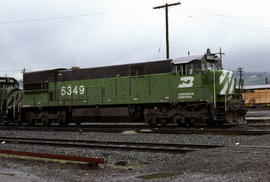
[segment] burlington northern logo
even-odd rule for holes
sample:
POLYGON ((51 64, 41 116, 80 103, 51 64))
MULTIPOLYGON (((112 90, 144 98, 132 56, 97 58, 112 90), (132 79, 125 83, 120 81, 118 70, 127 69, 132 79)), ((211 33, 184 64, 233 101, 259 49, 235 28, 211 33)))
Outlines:
POLYGON ((178 88, 185 88, 192 87, 193 86, 194 78, 195 77, 190 77, 192 76, 188 77, 181 77, 180 80, 180 85, 179 83, 178 88))

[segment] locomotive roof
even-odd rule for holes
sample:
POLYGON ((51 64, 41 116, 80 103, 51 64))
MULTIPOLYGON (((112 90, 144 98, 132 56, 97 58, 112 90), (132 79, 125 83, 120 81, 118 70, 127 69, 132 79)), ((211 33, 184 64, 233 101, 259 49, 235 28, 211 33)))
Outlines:
POLYGON ((25 84, 36 83, 41 83, 45 81, 54 81, 55 74, 56 76, 58 72, 59 71, 65 69, 63 68, 57 68, 59 69, 46 70, 30 72, 27 72, 23 74, 24 86, 25 84))
MULTIPOLYGON (((78 68, 79 70, 94 69, 105 68, 109 68, 123 66, 137 65, 141 65, 149 63, 152 64, 150 63, 166 62, 170 62, 174 64, 181 64, 188 63, 195 60, 201 60, 204 55, 196 55, 192 56, 180 57, 173 59, 169 59, 153 61, 141 62, 133 63, 113 65, 105 66, 101 66, 86 68, 78 68)), ((74 71, 74 69, 64 69, 60 70, 59 68, 59 72, 67 72, 74 71)))
POLYGON ((162 73, 171 72, 171 61, 173 60, 163 60, 159 61, 145 62, 137 63, 125 64, 100 67, 88 68, 76 69, 72 69, 60 71, 58 72, 59 77, 57 78, 62 81, 78 80, 87 79, 105 78, 123 76, 129 76, 144 75, 149 74, 162 73))
POLYGON ((181 64, 188 63, 195 60, 201 60, 204 55, 195 55, 193 56, 189 56, 176 58, 172 60, 172 63, 175 64, 181 64))
POLYGON ((24 74, 40 73, 51 72, 56 72, 54 71, 58 72, 57 71, 67 70, 67 68, 55 68, 55 69, 41 70, 37 71, 33 71, 25 72, 24 74))
POLYGON ((24 85, 29 84, 36 83, 40 83, 48 81, 49 82, 58 80, 65 81, 76 80, 87 79, 104 78, 120 76, 127 76, 144 75, 149 74, 162 73, 171 72, 172 68, 172 64, 182 64, 191 62, 197 60, 201 60, 204 55, 195 55, 193 56, 189 56, 172 59, 168 59, 156 61, 142 62, 127 64, 117 65, 103 66, 99 67, 70 69, 60 68, 56 69, 31 72, 24 73, 24 85))
POLYGON ((149 61, 138 62, 132 63, 134 62, 123 64, 116 64, 104 66, 100 66, 90 67, 82 68, 78 67, 77 69, 76 66, 74 70, 73 68, 67 69, 59 70, 59 72, 68 72, 76 70, 96 69, 109 68, 113 68, 122 67, 129 66, 144 65, 150 63, 150 64, 153 63, 157 63, 168 62, 168 63, 172 61, 172 59, 163 59, 165 60, 149 61))
MULTIPOLYGON (((103 68, 112 67, 123 66, 134 65, 138 65, 148 63, 162 62, 167 61, 171 61, 171 63, 176 64, 181 64, 188 63, 195 60, 200 60, 205 55, 192 55, 194 56, 177 57, 179 58, 169 59, 155 61, 139 62, 135 63, 121 64, 116 65, 102 66, 87 68, 79 68, 80 70, 83 69, 103 68)), ((32 71, 24 73, 25 74, 39 73, 50 72, 58 71, 63 72, 68 71, 72 71, 72 69, 62 68, 55 68, 57 69, 44 70, 36 71, 32 71)))

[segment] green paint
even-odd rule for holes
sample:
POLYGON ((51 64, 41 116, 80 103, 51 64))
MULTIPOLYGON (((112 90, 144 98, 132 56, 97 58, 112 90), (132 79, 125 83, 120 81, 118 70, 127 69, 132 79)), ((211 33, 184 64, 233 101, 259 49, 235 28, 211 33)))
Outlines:
POLYGON ((23 97, 23 107, 44 107, 81 106, 109 105, 132 104, 149 104, 168 103, 191 102, 204 102, 212 105, 215 102, 224 102, 229 96, 234 94, 234 79, 231 71, 221 70, 212 71, 209 70, 205 71, 201 71, 195 74, 187 75, 182 75, 173 72, 147 75, 133 76, 128 76, 96 79, 56 82, 49 82, 49 90, 34 91, 25 91, 23 97))
POLYGON ((211 102, 211 98, 212 88, 209 82, 207 74, 201 73, 193 75, 182 76, 174 73, 164 73, 160 74, 156 74, 138 76, 120 77, 72 81, 68 81, 55 83, 49 83, 49 89, 45 92, 35 92, 37 93, 29 92, 30 93, 25 92, 23 98, 23 103, 24 107, 34 106, 33 107, 61 106, 72 105, 70 106, 93 105, 129 104, 154 103, 161 103, 194 102, 202 101, 211 102), (193 86, 186 88, 178 88, 182 77, 194 77, 193 86), (83 87, 84 91, 80 93, 78 91, 79 87, 83 87))

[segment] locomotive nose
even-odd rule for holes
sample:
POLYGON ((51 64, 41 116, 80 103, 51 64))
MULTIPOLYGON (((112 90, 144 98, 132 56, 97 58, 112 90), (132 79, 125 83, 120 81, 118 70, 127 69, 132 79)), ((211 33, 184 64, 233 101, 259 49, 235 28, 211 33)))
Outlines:
POLYGON ((234 90, 235 86, 234 80, 233 73, 232 71, 225 70, 221 70, 223 71, 217 71, 219 76, 219 79, 217 79, 217 85, 216 83, 217 89, 217 94, 220 95, 230 95, 234 93, 235 89, 234 90))

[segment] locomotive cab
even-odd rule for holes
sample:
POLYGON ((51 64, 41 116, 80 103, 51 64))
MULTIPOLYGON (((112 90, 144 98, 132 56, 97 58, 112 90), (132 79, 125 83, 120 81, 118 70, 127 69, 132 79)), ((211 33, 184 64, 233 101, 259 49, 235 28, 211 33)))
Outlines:
POLYGON ((19 88, 19 84, 18 81, 13 78, 5 77, 0 77, 0 87, 1 89, 8 88, 14 88, 18 89, 19 88))
POLYGON ((173 65, 173 72, 175 73, 179 73, 181 75, 191 75, 199 73, 203 68, 202 65, 202 60, 201 62, 202 56, 198 55, 199 56, 191 56, 183 57, 175 59, 172 61, 173 65))
MULTIPOLYGON (((203 55, 189 56, 183 57, 172 60, 173 66, 173 72, 176 73, 176 76, 180 81, 177 88, 177 95, 178 101, 185 110, 194 110, 196 104, 196 109, 203 113, 203 108, 210 108, 212 115, 204 118, 208 123, 209 120, 213 123, 218 123, 222 124, 224 121, 228 121, 230 123, 244 123, 244 117, 245 112, 242 107, 243 105, 240 100, 235 98, 236 97, 235 90, 235 83, 232 71, 222 69, 222 63, 220 59, 216 54, 212 54, 208 48, 207 53, 203 55), (187 105, 192 105, 193 107, 188 108, 187 105)), ((186 120, 190 120, 198 118, 203 118, 199 113, 195 118, 195 114, 190 115, 186 115, 182 122, 186 123, 186 120)))
POLYGON ((221 62, 221 61, 218 56, 217 56, 214 54, 208 53, 204 55, 202 61, 202 66, 203 70, 207 70, 211 71, 220 70, 222 69, 221 62))
POLYGON ((219 57, 214 54, 210 53, 209 49, 205 55, 200 55, 183 57, 175 59, 172 61, 173 65, 173 71, 174 73, 178 73, 181 75, 191 75, 196 74, 202 71, 205 73, 207 71, 213 71, 220 70, 222 69, 221 62, 219 58, 219 57))

